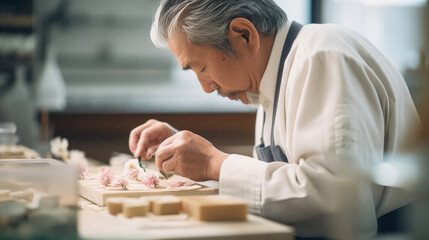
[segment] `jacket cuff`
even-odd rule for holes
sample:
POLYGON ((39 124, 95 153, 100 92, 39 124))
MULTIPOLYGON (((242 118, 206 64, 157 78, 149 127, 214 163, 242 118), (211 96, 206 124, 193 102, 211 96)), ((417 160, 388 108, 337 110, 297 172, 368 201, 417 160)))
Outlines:
POLYGON ((247 201, 249 213, 258 215, 262 215, 261 206, 261 190, 263 175, 268 164, 259 160, 241 155, 232 154, 222 163, 219 181, 219 194, 224 195, 228 195, 237 197, 247 201))

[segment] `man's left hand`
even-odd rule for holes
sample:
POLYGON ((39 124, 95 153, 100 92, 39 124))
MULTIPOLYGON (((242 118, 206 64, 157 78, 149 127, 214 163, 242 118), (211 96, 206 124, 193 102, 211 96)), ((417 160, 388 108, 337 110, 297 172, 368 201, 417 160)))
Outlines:
POLYGON ((161 143, 156 152, 155 158, 156 164, 158 168, 168 172, 175 172, 183 176, 196 181, 215 180, 219 180, 219 176, 222 163, 229 155, 217 149, 208 141, 200 136, 188 131, 181 131, 166 139, 166 140, 161 143))

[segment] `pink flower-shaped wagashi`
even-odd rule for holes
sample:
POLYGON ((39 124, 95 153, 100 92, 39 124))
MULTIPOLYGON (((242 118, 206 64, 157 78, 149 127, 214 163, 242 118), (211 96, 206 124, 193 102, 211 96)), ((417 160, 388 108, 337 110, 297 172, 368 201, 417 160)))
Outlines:
POLYGON ((191 186, 195 184, 194 182, 179 180, 175 181, 172 181, 174 182, 170 183, 169 187, 176 187, 191 186))
POLYGON ((147 173, 143 178, 142 182, 145 186, 149 187, 153 187, 152 186, 156 188, 158 187, 160 180, 158 176, 152 173, 147 173))
POLYGON ((139 180, 139 177, 141 173, 141 168, 139 167, 138 160, 136 159, 129 159, 124 165, 124 176, 128 177, 129 180, 139 180))
POLYGON ((120 176, 119 176, 113 179, 112 183, 111 181, 111 186, 114 187, 122 187, 123 190, 129 190, 127 189, 128 183, 128 178, 126 176, 122 175, 120 176))
POLYGON ((106 186, 110 185, 114 178, 114 174, 112 172, 110 168, 101 168, 99 173, 98 174, 98 179, 100 184, 104 186, 106 186))
POLYGON ((137 180, 139 176, 139 169, 133 168, 129 169, 126 169, 125 171, 125 175, 128 179, 133 180, 137 180))

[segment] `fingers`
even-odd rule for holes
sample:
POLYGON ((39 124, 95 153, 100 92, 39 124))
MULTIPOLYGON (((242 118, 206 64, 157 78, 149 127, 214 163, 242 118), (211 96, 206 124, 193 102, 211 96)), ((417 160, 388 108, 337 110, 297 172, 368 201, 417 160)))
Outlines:
POLYGON ((157 168, 167 171, 173 171, 175 166, 171 167, 172 163, 169 163, 169 170, 163 168, 163 162, 174 162, 170 159, 175 155, 176 149, 173 144, 175 140, 178 137, 175 135, 173 135, 161 143, 158 148, 155 155, 155 161, 157 168))
POLYGON ((176 154, 178 149, 177 148, 174 144, 177 138, 177 135, 173 135, 160 144, 157 151, 156 150, 155 158, 155 162, 157 167, 167 172, 175 172, 177 163, 176 154))
POLYGON ((216 164, 224 160, 228 155, 220 152, 209 142, 203 138, 189 131, 181 131, 163 141, 159 146, 155 155, 155 161, 157 168, 161 169, 167 172, 174 172, 194 180, 199 180, 218 179, 220 170, 211 171, 210 168, 219 167, 220 169, 221 164, 216 164))
POLYGON ((130 150, 134 155, 136 157, 140 157, 143 159, 150 159, 152 155, 157 149, 160 143, 166 138, 174 134, 174 129, 169 125, 165 123, 154 120, 150 120, 145 123, 131 131, 129 139, 129 144, 130 150))
POLYGON ((140 132, 138 131, 139 127, 138 127, 134 129, 130 132, 129 141, 129 148, 132 153, 135 154, 135 151, 137 147, 137 143, 140 137, 140 132))
POLYGON ((147 154, 150 155, 150 159, 152 156, 152 154, 153 156, 159 147, 159 144, 155 144, 157 145, 153 145, 153 146, 148 148, 147 150, 147 154))
POLYGON ((168 159, 170 160, 166 160, 162 162, 162 170, 164 170, 166 172, 175 172, 176 168, 176 163, 178 162, 172 159, 168 159))
POLYGON ((137 157, 141 157, 144 159, 150 159, 151 155, 154 151, 148 151, 149 147, 153 149, 155 146, 155 150, 157 145, 153 140, 157 138, 153 135, 155 134, 149 130, 146 129, 141 132, 140 137, 137 144, 137 148, 135 151, 134 155, 137 157))
POLYGON ((155 159, 156 165, 158 168, 168 172, 174 172, 178 163, 180 156, 183 152, 183 148, 187 146, 184 143, 184 138, 188 138, 191 133, 188 131, 181 131, 168 138, 161 143, 158 148, 156 152, 155 159))
POLYGON ((139 157, 136 153, 137 148, 139 140, 140 140, 142 131, 148 128, 152 125, 154 120, 150 120, 145 123, 135 128, 130 132, 129 141, 129 145, 130 151, 135 155, 133 156, 139 157))
MULTIPOLYGON (((158 151, 162 151, 162 149, 167 148, 168 148, 168 146, 172 144, 176 139, 177 138, 177 134, 174 135, 166 139, 161 143, 160 143, 158 147, 158 151)), ((158 155, 158 152, 157 153, 158 155)))
POLYGON ((158 154, 158 151, 155 155, 155 162, 158 169, 161 169, 169 172, 174 171, 175 168, 174 165, 175 159, 173 159, 176 151, 175 148, 171 148, 165 148, 161 151, 158 154), (166 164, 168 165, 168 168, 163 168, 167 166, 163 165, 167 162, 171 162, 166 164))

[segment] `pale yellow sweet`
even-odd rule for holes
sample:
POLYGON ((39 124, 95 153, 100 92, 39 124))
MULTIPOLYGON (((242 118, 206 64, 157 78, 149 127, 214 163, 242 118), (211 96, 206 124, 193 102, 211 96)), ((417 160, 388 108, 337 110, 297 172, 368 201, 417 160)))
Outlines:
POLYGON ((34 196, 34 190, 31 188, 29 188, 23 191, 19 191, 11 192, 10 195, 11 198, 17 200, 23 200, 29 202, 31 202, 33 200, 34 196))
POLYGON ((156 199, 153 202, 153 207, 152 212, 157 215, 165 215, 178 214, 181 210, 181 199, 175 196, 165 195, 167 196, 160 196, 156 199))
POLYGON ((122 197, 118 197, 116 198, 108 198, 106 202, 107 202, 107 204, 108 212, 113 215, 118 215, 116 214, 122 213, 123 209, 123 205, 125 200, 126 199, 122 197))
POLYGON ((207 195, 205 196, 186 196, 182 197, 183 208, 184 212, 196 220, 203 221, 245 221, 247 218, 247 203, 240 199, 234 197, 222 195, 207 195))
POLYGON ((147 200, 141 199, 126 199, 123 203, 123 212, 124 216, 128 218, 137 217, 142 217, 147 215, 149 208, 149 203, 147 200))
POLYGON ((21 145, 0 145, 0 159, 32 159, 37 158, 39 157, 38 153, 34 150, 21 145))

